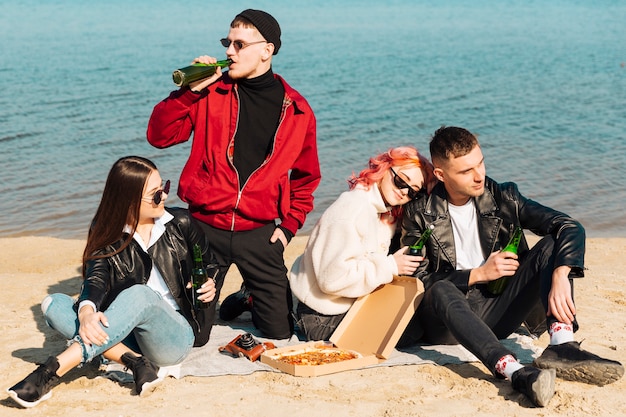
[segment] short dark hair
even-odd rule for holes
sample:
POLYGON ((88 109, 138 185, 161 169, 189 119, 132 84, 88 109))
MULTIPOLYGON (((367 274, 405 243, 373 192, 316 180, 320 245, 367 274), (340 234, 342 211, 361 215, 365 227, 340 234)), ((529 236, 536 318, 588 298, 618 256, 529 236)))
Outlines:
POLYGON ((467 130, 463 128, 450 126, 450 127, 443 126, 434 133, 430 142, 430 149, 431 159, 435 165, 446 161, 452 157, 456 158, 466 155, 479 145, 477 137, 467 130))

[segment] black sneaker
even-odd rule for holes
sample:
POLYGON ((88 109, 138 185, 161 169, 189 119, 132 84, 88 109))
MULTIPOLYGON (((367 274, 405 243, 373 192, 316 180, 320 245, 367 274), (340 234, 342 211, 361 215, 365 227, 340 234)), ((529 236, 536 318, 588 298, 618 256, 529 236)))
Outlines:
POLYGON ((56 373, 59 368, 59 364, 56 357, 51 357, 43 364, 42 364, 24 379, 7 390, 10 397, 21 406, 27 408, 33 407, 50 398, 52 394, 51 389, 58 382, 59 378, 56 373))
POLYGON ((158 375, 159 367, 157 366, 144 356, 135 356, 131 353, 124 353, 121 358, 124 365, 132 371, 135 384, 135 390, 137 394, 143 397, 150 395, 158 385, 163 381, 158 375))
POLYGON ((219 311, 220 319, 224 321, 232 321, 246 311, 251 311, 252 307, 252 298, 249 291, 247 289, 244 284, 242 284, 240 290, 226 297, 221 304, 219 311))
POLYGON ((546 369, 550 368, 555 369, 558 377, 566 380, 582 382, 594 385, 602 386, 616 381, 622 377, 624 373, 624 368, 620 362, 602 358, 596 355, 581 349, 579 342, 569 342, 557 345, 549 345, 540 356, 533 361, 535 366, 546 369))
POLYGON ((528 366, 526 366, 516 371, 512 376, 512 385, 514 389, 526 395, 532 401, 535 406, 541 407, 545 407, 553 396, 555 392, 555 383, 556 373, 554 369, 543 370, 528 366))

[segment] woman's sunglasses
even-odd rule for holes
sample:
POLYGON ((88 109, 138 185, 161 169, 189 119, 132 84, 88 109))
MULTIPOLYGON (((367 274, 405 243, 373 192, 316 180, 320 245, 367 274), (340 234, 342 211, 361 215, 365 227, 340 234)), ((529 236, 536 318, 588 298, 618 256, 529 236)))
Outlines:
POLYGON ((407 182, 400 177, 399 177, 395 171, 391 167, 389 168, 393 175, 393 182, 395 186, 399 189, 408 189, 407 195, 411 200, 417 198, 420 192, 420 190, 415 190, 413 187, 406 183, 407 182))
POLYGON ((152 198, 147 197, 143 198, 141 199, 149 202, 153 202, 156 206, 160 204, 163 198, 163 193, 168 194, 169 194, 170 188, 170 184, 171 186, 170 180, 167 180, 163 188, 155 192, 152 198))

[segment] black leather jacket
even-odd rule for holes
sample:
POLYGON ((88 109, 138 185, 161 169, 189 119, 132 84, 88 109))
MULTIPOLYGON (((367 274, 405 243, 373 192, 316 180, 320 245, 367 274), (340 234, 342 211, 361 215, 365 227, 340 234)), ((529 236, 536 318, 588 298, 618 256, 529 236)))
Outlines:
MULTIPOLYGON (((208 240, 185 208, 166 208, 175 217, 165 224, 165 233, 145 252, 136 241, 132 240, 128 247, 116 255, 87 262, 85 277, 76 305, 85 300, 93 302, 99 311, 104 311, 122 291, 136 284, 143 285, 147 283, 154 262, 184 316, 192 327, 195 337, 194 346, 203 346, 208 340, 215 316, 215 302, 207 309, 193 310, 191 300, 191 291, 186 289, 193 266, 193 245, 197 243, 202 248, 204 265, 214 263, 208 240)), ((120 247, 128 235, 124 235, 121 240, 105 248, 97 253, 109 253, 120 247)))
MULTIPOLYGON (((556 254, 554 267, 565 265, 572 267, 571 277, 584 277, 585 231, 581 224, 567 215, 540 204, 521 195, 515 183, 498 183, 487 177, 485 181, 485 193, 474 199, 477 211, 479 236, 483 255, 486 259, 492 252, 503 249, 517 225, 540 236, 550 235, 554 237, 556 254)), ((425 246, 425 260, 421 262, 414 275, 422 280, 426 289, 436 281, 444 279, 452 281, 462 292, 467 292, 470 270, 456 270, 456 259, 454 239, 444 184, 439 182, 430 194, 405 204, 401 239, 402 245, 412 245, 419 237, 422 231, 431 224, 435 227, 425 246)), ((529 249, 526 240, 523 236, 518 249, 518 256, 522 259, 529 249)))

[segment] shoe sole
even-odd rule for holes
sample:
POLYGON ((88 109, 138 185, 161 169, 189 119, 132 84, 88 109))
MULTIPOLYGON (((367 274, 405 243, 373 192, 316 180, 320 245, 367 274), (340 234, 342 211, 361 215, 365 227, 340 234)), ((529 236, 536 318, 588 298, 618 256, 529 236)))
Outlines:
POLYGON ((139 394, 140 397, 147 397, 151 395, 162 382, 163 382, 164 378, 157 378, 156 380, 149 382, 144 383, 142 386, 141 391, 139 394))
POLYGON ((31 408, 36 406, 40 403, 51 398, 53 392, 49 392, 42 396, 39 400, 31 402, 26 401, 20 398, 16 392, 12 390, 6 390, 9 395, 16 403, 25 408, 31 408))
POLYGON ((544 360, 539 361, 535 360, 534 365, 539 368, 546 369, 555 369, 557 377, 566 380, 586 383, 592 385, 603 386, 619 380, 624 375, 624 369, 622 365, 617 363, 604 363, 597 361, 589 361, 569 362, 565 363, 561 360, 544 360))
POLYGON ((556 371, 553 369, 548 369, 546 370, 542 370, 538 376, 536 381, 532 383, 531 389, 533 396, 532 400, 537 406, 544 407, 546 406, 555 393, 555 385, 556 371))

